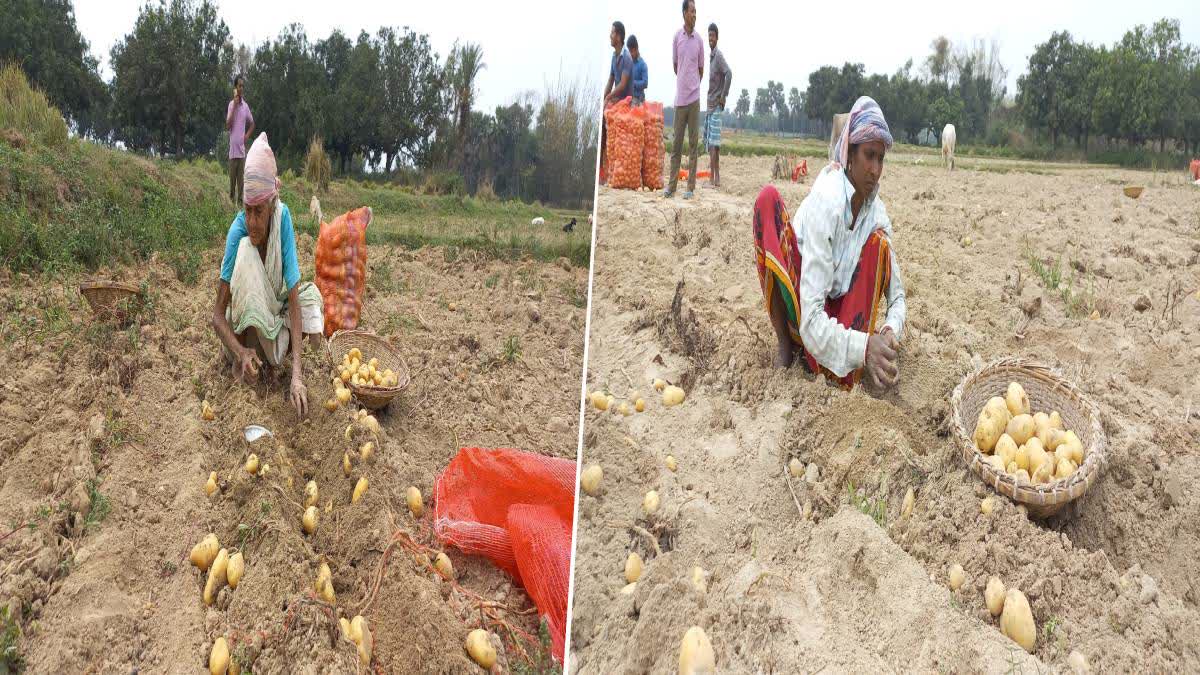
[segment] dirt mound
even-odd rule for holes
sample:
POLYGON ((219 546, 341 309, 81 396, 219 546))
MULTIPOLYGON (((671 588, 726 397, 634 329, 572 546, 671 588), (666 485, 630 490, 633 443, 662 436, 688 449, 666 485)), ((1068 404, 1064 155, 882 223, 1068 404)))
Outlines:
MULTIPOLYGON (((623 417, 589 408, 583 462, 604 467, 604 493, 581 497, 570 667, 579 673, 671 668, 688 625, 706 629, 721 668, 737 671, 910 668, 1002 672, 1017 668, 1067 668, 1067 656, 1077 649, 1100 669, 1191 670, 1200 665, 1200 611, 1195 583, 1200 493, 1190 487, 1200 475, 1200 455, 1189 441, 1200 429, 1200 390, 1187 374, 1200 354, 1200 298, 1173 291, 1200 287, 1200 259, 1190 245, 1200 224, 1190 207, 1190 186, 1161 179, 1137 203, 1120 195, 1120 185, 1150 179, 1138 172, 1055 165, 1052 180, 1011 163, 975 161, 952 175, 890 154, 881 192, 892 218, 909 307, 898 389, 878 397, 836 389, 796 368, 782 373, 770 367, 774 341, 754 271, 749 209, 771 170, 771 159, 726 158, 721 192, 702 189, 691 203, 601 189, 588 384, 623 398, 658 377, 679 383, 697 361, 674 335, 672 306, 682 304, 714 344, 683 405, 667 409, 653 396, 646 414, 623 417), (991 492, 964 467, 946 427, 950 391, 973 366, 1007 355, 1025 355, 1058 367, 1100 405, 1112 459, 1103 479, 1072 508, 1048 522, 1030 521, 1020 507, 997 495, 991 516, 982 515, 979 500, 991 492), (1029 656, 1000 634, 982 599, 990 574, 1027 593, 1038 628, 1037 649, 1029 656), (658 490, 667 516, 677 511, 670 551, 650 556, 633 594, 622 596, 624 559, 630 550, 648 553, 640 502, 649 489, 658 490), (815 480, 783 478, 791 457, 814 466, 815 480), (691 591, 690 569, 697 564, 709 573, 706 596, 691 591), (950 593, 946 571, 954 563, 964 566, 968 582, 950 593), (916 495, 913 513, 902 518, 903 496, 911 486, 916 495), (1031 316, 1020 308, 1035 297, 1041 305, 1031 316), (1151 310, 1134 308, 1141 295, 1151 298, 1151 310), (679 462, 674 473, 662 461, 669 454, 679 462)), ((775 184, 794 213, 809 186, 779 180, 775 184)))
MULTIPOLYGON (((4 329, 0 352, 9 363, 27 364, 0 385, 0 417, 0 537, 28 522, 0 543, 0 602, 23 632, 16 646, 29 672, 185 669, 205 665, 214 639, 225 636, 235 659, 259 672, 356 672, 356 647, 339 636, 338 616, 366 615, 375 637, 375 666, 391 672, 477 672, 462 648, 466 633, 484 623, 499 636, 502 663, 545 669, 550 644, 525 593, 486 561, 446 550, 456 569, 457 583, 444 582, 428 563, 440 548, 428 522, 433 479, 461 445, 510 446, 573 459, 583 341, 585 272, 525 261, 506 262, 437 249, 372 248, 363 325, 389 337, 413 369, 413 385, 378 418, 383 430, 372 460, 354 460, 349 478, 342 472, 343 453, 357 454, 364 432, 344 438, 351 414, 344 408, 330 414, 320 404, 333 395, 326 355, 307 351, 303 361, 314 414, 300 425, 283 397, 286 372, 253 389, 233 385, 210 328, 212 284, 182 285, 163 263, 112 274, 147 281, 152 303, 140 323, 123 330, 93 322, 71 279, 8 277, 0 294, 4 329), (225 588, 211 608, 202 604, 203 577, 187 560, 189 549, 209 531, 246 558, 246 572, 237 590, 225 588), (319 485, 320 520, 314 536, 300 529, 304 485, 311 479, 319 485), (312 588, 321 561, 331 565, 336 607, 320 601, 312 588), (419 521, 409 514, 403 493, 412 484, 426 494, 426 515, 419 521), (265 425, 276 435, 247 444, 239 430, 249 423, 265 425), (250 451, 257 454, 265 470, 255 477, 241 469, 250 451), (202 489, 210 471, 217 471, 222 489, 210 499, 202 489), (363 500, 349 504, 358 477, 369 477, 363 500), (210 401, 217 420, 200 419, 200 400, 210 401)), ((311 269, 312 245, 302 247, 301 269, 311 269)), ((209 271, 220 262, 213 253, 203 261, 209 271)))

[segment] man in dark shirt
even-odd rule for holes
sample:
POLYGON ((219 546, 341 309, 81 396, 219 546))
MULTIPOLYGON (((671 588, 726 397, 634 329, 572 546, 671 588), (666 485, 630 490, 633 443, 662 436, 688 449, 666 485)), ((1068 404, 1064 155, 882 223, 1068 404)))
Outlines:
POLYGON ((726 99, 731 89, 732 73, 722 51, 717 46, 719 32, 716 24, 712 22, 708 28, 708 38, 710 49, 710 76, 707 97, 707 107, 708 111, 705 122, 705 142, 710 155, 710 184, 715 188, 719 188, 719 154, 721 142, 722 115, 725 109, 726 99))

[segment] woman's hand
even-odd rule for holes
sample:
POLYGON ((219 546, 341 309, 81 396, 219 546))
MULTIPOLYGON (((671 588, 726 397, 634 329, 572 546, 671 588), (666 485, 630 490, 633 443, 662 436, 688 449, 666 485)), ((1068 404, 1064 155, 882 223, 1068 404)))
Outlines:
POLYGON ((865 369, 872 383, 881 388, 890 388, 898 382, 898 351, 899 343, 890 327, 885 327, 880 333, 869 336, 865 356, 865 369))
POLYGON ((300 418, 303 419, 307 417, 308 411, 308 398, 307 389, 301 376, 298 372, 293 374, 291 381, 290 392, 290 400, 292 405, 297 411, 300 418))
POLYGON ((243 378, 250 382, 255 381, 258 375, 261 362, 254 349, 242 346, 237 355, 237 359, 239 370, 243 378))

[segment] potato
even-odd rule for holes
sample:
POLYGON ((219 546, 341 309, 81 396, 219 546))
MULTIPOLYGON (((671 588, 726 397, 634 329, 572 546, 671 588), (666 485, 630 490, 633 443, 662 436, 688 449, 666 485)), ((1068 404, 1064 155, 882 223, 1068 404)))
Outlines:
POLYGON ((216 596, 220 589, 227 581, 227 573, 229 556, 227 550, 222 548, 217 555, 208 571, 208 578, 203 593, 203 600, 206 606, 211 606, 215 600, 216 596))
POLYGON ((368 489, 368 480, 366 476, 362 476, 357 482, 352 494, 351 501, 352 504, 358 502, 368 489))
POLYGON ((224 637, 217 637, 210 652, 209 662, 209 670, 211 675, 225 675, 228 671, 230 660, 230 654, 227 642, 224 637))
POLYGON ((339 406, 339 402, 336 397, 325 400, 323 405, 328 412, 335 412, 339 406))
POLYGON ((678 669, 679 675, 710 675, 716 672, 715 663, 715 656, 711 645, 703 629, 698 626, 692 626, 685 634, 681 642, 678 669))
POLYGON ((319 499, 319 493, 317 484, 315 480, 311 480, 306 484, 305 491, 304 507, 316 505, 319 499))
POLYGON ((371 661, 373 649, 373 637, 366 619, 358 614, 351 622, 351 630, 352 636, 357 636, 356 642, 361 665, 368 666, 371 661))
POLYGON ((1035 434, 1040 434, 1045 429, 1050 428, 1049 423, 1049 416, 1045 413, 1040 411, 1033 414, 1033 417, 1035 425, 1035 434))
POLYGON ((244 556, 240 551, 230 556, 227 565, 226 575, 228 584, 231 588, 236 589, 244 573, 245 567, 244 556))
POLYGON ((373 454, 375 447, 374 442, 369 441, 361 445, 359 449, 360 457, 364 462, 370 459, 373 454))
POLYGON ((998 455, 992 455, 986 458, 986 463, 993 467, 997 472, 1004 473, 1006 470, 1006 466, 1002 457, 998 455))
POLYGON ((302 517, 302 525, 303 531, 307 534, 312 535, 317 528, 319 515, 316 506, 309 506, 305 511, 302 517))
POLYGON ((338 402, 342 404, 348 404, 352 397, 352 392, 347 388, 342 387, 338 389, 335 394, 338 402))
POLYGON ((368 362, 368 366, 372 369, 377 369, 379 364, 378 358, 372 357, 368 362))
POLYGON ((489 633, 482 629, 474 629, 469 633, 465 643, 465 648, 470 657, 482 668, 486 671, 490 671, 495 664, 497 657, 495 649, 491 643, 489 633))
POLYGON ((348 355, 351 360, 361 360, 362 356, 361 350, 357 347, 353 347, 348 351, 348 355))
POLYGON ((205 495, 211 497, 218 489, 217 478, 217 474, 214 470, 210 475, 205 486, 205 495))
POLYGON ((999 418, 985 410, 981 412, 974 431, 973 439, 979 451, 984 454, 990 454, 1004 431, 1004 426, 999 418))
POLYGON ((1058 460, 1054 475, 1054 479, 1059 480, 1067 478, 1075 471, 1074 466, 1072 462, 1065 458, 1063 458, 1058 460))
POLYGON ((1004 432, 997 441, 993 452, 1002 459, 1005 465, 1014 458, 1017 451, 1018 445, 1011 436, 1004 432))
MULTIPOLYGON (((1022 386, 1016 382, 1011 382, 1008 387, 1005 398, 1006 405, 1010 412, 1014 417, 1022 415, 1028 415, 1030 412, 1030 403, 1027 395, 1022 386)), ((1022 444, 1025 441, 1017 441, 1022 444)))
POLYGON ((1039 430, 1036 437, 1041 443, 1046 450, 1051 451, 1057 450, 1065 438, 1065 433, 1061 430, 1048 426, 1039 430))
POLYGON ((597 391, 592 393, 591 397, 591 401, 593 405, 597 410, 604 411, 608 409, 608 398, 603 392, 597 391))
POLYGON ((374 415, 366 414, 359 423, 371 433, 376 436, 380 435, 381 431, 381 427, 377 419, 374 415))
POLYGON ((320 597, 326 602, 330 604, 336 604, 336 595, 332 581, 332 575, 328 564, 323 562, 319 568, 318 575, 314 587, 320 597))
POLYGON ((1019 470, 1021 470, 1015 460, 1007 465, 1005 469, 1006 473, 1013 474, 1015 475, 1019 470))
POLYGON ((1027 471, 1030 469, 1029 460, 1029 449, 1027 445, 1022 445, 1018 450, 1014 460, 1018 468, 1027 471))
POLYGON ((1073 430, 1066 431, 1061 444, 1067 446, 1067 453, 1066 457, 1077 464, 1082 464, 1084 460, 1084 454, 1081 441, 1073 430))
POLYGON ((423 513, 423 500, 420 490, 414 486, 410 486, 407 491, 406 496, 407 504, 414 518, 420 518, 423 513))
POLYGON ((645 401, 641 398, 637 398, 634 404, 634 408, 637 413, 642 413, 645 409, 645 401))
POLYGON ((633 412, 625 402, 623 402, 617 407, 617 412, 623 416, 629 416, 633 412))
POLYGON ((1060 414, 1058 411, 1052 411, 1048 417, 1048 422, 1050 427, 1060 430, 1066 430, 1060 414))
POLYGON ((206 421, 213 421, 215 418, 215 413, 210 405, 206 399, 202 403, 202 419, 206 421))
POLYGON ((439 552, 435 559, 434 566, 437 572, 444 578, 449 580, 455 577, 452 562, 444 552, 439 552))
POLYGON ((630 552, 627 558, 624 569, 624 575, 627 583, 635 583, 640 579, 643 569, 643 562, 640 556, 635 552, 630 552))
POLYGON ((191 563, 203 572, 208 570, 211 565, 216 558, 220 549, 220 546, 216 535, 210 533, 192 548, 189 557, 191 563))
POLYGON ((707 590, 707 580, 705 571, 699 566, 693 566, 691 573, 691 585, 700 594, 706 594, 707 590))
POLYGON ((259 459, 256 454, 252 453, 247 457, 244 467, 247 472, 251 474, 257 474, 260 466, 259 459))
POLYGON ((353 641, 350 635, 350 620, 342 616, 339 620, 339 625, 341 633, 344 639, 353 641))
POLYGON ((348 383, 350 380, 353 374, 349 369, 347 363, 347 367, 342 368, 338 376, 340 380, 344 383, 348 383))
POLYGON ((663 391, 663 402, 665 406, 670 407, 683 403, 686 397, 684 390, 673 385, 668 385, 663 391))
POLYGON ((665 460, 665 465, 670 471, 675 472, 677 469, 677 464, 676 460, 672 455, 668 455, 665 460))
POLYGON ((615 412, 615 408, 613 408, 613 404, 615 399, 611 394, 606 396, 606 409, 613 409, 615 412))
POLYGON ((603 469, 597 464, 592 464, 582 472, 580 481, 582 489, 589 495, 596 496, 599 491, 603 476, 603 469))
POLYGON ((1031 482, 1035 484, 1043 484, 1051 482, 1053 478, 1055 467, 1051 462, 1047 461, 1041 464, 1031 475, 1031 482))
POLYGON ((650 490, 645 494, 643 502, 643 510, 648 515, 655 513, 658 510, 660 501, 658 493, 654 490, 650 490))
POLYGON ((915 494, 914 489, 910 486, 906 492, 902 502, 901 517, 905 518, 910 517, 915 504, 915 494))
POLYGON ((961 565, 957 564, 953 564, 949 569, 948 576, 949 585, 952 591, 956 591, 961 588, 965 580, 965 573, 961 565))
POLYGON ((1031 475, 1036 474, 1041 466, 1047 463, 1049 458, 1040 441, 1035 437, 1029 439, 1025 446, 1028 458, 1028 469, 1031 475))
POLYGON ((1008 423, 1006 431, 1018 446, 1025 444, 1030 438, 1034 436, 1035 430, 1033 419, 1029 414, 1021 414, 1013 417, 1008 423))
POLYGON ((351 473, 351 469, 352 467, 350 458, 348 453, 344 453, 343 458, 342 466, 345 477, 349 477, 351 473))
POLYGON ((664 380, 656 378, 653 382, 653 386, 656 391, 661 392, 664 390, 667 384, 664 380))
POLYGON ((985 603, 992 616, 999 616, 1004 606, 1006 589, 1001 580, 996 576, 991 576, 988 581, 985 590, 985 603))
POLYGON ((1006 426, 1012 415, 1005 402, 1004 398, 997 396, 988 400, 983 409, 992 412, 993 416, 1000 418, 1006 426))
POLYGON ((990 515, 994 508, 994 500, 990 495, 981 500, 980 505, 980 509, 982 514, 986 515, 990 515))
POLYGON ((1028 652, 1032 653, 1036 645, 1036 627, 1029 604, 1025 596, 1019 589, 1008 589, 1005 596, 1000 622, 1001 633, 1018 644, 1028 652))

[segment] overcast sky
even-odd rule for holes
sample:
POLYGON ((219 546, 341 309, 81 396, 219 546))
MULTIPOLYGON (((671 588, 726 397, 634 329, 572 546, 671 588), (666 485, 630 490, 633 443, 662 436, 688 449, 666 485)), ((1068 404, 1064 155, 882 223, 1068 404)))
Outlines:
MULTIPOLYGON (((1036 45, 1046 41, 1053 31, 1068 30, 1078 39, 1110 45, 1137 24, 1151 24, 1163 17, 1179 19, 1183 42, 1200 46, 1200 0, 1166 0, 1113 2, 1073 0, 1010 0, 980 3, 944 2, 883 3, 874 15, 870 3, 814 2, 786 2, 778 0, 697 0, 697 28, 703 32, 707 60, 707 26, 714 21, 720 29, 719 46, 733 70, 733 88, 726 106, 732 109, 742 88, 748 88, 753 102, 755 90, 771 79, 785 83, 785 94, 793 85, 804 91, 809 73, 823 65, 840 65, 847 61, 865 63, 866 73, 892 73, 912 57, 915 69, 930 52, 930 42, 941 33, 955 42, 968 42, 978 38, 999 41, 1001 59, 1008 72, 1009 96, 1014 95, 1017 77, 1026 70, 1027 61, 1036 45)), ((592 40, 603 51, 607 45, 608 25, 615 19, 623 21, 629 34, 636 35, 649 70, 648 99, 673 103, 674 91, 671 52, 672 37, 682 25, 681 0, 609 0, 605 25, 599 28, 592 40)), ((707 66, 702 91, 707 91, 707 66)))
MULTIPOLYGON (((305 0, 274 1, 216 0, 220 15, 229 27, 235 43, 257 44, 275 37, 286 24, 301 23, 311 41, 326 37, 337 27, 353 40, 363 28, 373 35, 382 25, 406 26, 429 35, 432 44, 443 61, 455 39, 482 44, 486 67, 478 78, 477 109, 491 111, 496 105, 511 103, 523 91, 543 92, 546 84, 556 82, 561 74, 566 80, 588 77, 599 98, 607 73, 602 41, 597 49, 587 49, 589 37, 605 24, 603 3, 524 0, 518 2, 432 1, 373 2, 358 0, 313 1, 305 0)), ((101 60, 101 76, 110 79, 109 54, 113 45, 131 31, 140 9, 145 3, 141 0, 75 0, 77 27, 90 43, 93 54, 101 60)), ((248 84, 247 99, 253 104, 253 83, 248 84)))

